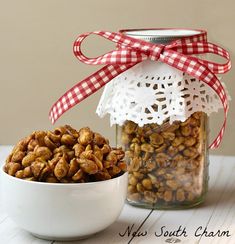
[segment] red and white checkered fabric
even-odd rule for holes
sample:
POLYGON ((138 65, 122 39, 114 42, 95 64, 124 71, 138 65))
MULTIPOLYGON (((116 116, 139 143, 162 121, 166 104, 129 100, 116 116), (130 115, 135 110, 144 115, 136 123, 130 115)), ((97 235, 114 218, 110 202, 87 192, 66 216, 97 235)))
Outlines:
POLYGON ((49 114, 50 119, 53 124, 65 112, 98 90, 115 77, 138 63, 148 59, 163 62, 192 76, 204 82, 214 89, 220 98, 224 108, 225 116, 224 122, 217 137, 210 146, 210 148, 217 148, 221 142, 224 132, 228 110, 228 103, 226 93, 221 83, 215 74, 222 74, 227 72, 231 67, 231 63, 229 53, 224 49, 214 44, 207 42, 207 35, 206 31, 202 31, 198 34, 176 40, 168 45, 155 44, 142 40, 133 38, 120 33, 101 31, 96 31, 83 34, 78 37, 74 44, 74 53, 77 58, 84 63, 94 65, 104 64, 105 66, 93 74, 78 83, 69 90, 61 97, 56 102, 52 107, 49 114), (89 58, 84 55, 81 50, 81 45, 84 39, 92 33, 105 38, 117 44, 117 49, 95 58, 89 58), (200 54, 211 53, 223 57, 228 61, 224 64, 220 64, 201 59, 191 55, 200 54))

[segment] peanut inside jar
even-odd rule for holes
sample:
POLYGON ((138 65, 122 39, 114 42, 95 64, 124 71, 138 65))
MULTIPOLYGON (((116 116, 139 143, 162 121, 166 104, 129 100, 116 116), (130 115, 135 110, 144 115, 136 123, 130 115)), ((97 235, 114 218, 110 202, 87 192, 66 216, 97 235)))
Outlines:
POLYGON ((123 160, 124 156, 124 151, 120 148, 114 148, 110 146, 108 140, 98 133, 92 131, 90 128, 86 127, 82 128, 78 131, 68 125, 56 128, 54 131, 36 131, 27 137, 18 142, 8 157, 4 166, 4 171, 12 176, 26 180, 53 183, 80 183, 107 180, 122 175, 126 170, 126 164, 123 160))
POLYGON ((197 201, 204 193, 204 182, 207 176, 205 172, 205 160, 206 140, 205 125, 206 115, 201 112, 196 112, 189 117, 185 122, 179 122, 177 121, 172 124, 166 122, 161 125, 153 124, 148 124, 141 127, 131 121, 126 121, 123 126, 119 128, 119 137, 121 144, 125 150, 125 159, 128 164, 129 177, 128 192, 128 201, 132 204, 153 207, 175 206, 185 204, 191 204, 197 201))

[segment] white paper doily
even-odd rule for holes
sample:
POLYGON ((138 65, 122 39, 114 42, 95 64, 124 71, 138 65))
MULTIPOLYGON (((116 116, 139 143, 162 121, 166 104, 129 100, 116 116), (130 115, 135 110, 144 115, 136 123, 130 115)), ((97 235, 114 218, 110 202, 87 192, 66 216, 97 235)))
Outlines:
POLYGON ((199 111, 203 111, 209 115, 213 112, 217 112, 222 106, 219 98, 212 88, 211 88, 203 82, 183 73, 180 71, 163 63, 149 60, 147 60, 136 65, 115 78, 107 84, 102 95, 96 111, 99 116, 102 117, 107 114, 110 114, 110 125, 117 124, 121 125, 127 120, 133 121, 140 126, 150 123, 162 124, 167 119, 169 119, 171 124, 175 120, 184 121, 193 113, 199 111))

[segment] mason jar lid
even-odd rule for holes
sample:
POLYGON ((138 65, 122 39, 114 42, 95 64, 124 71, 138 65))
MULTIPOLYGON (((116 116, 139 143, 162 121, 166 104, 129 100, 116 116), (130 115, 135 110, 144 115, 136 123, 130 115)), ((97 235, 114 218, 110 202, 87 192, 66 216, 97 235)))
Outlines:
POLYGON ((128 29, 124 30, 119 31, 126 35, 131 37, 148 41, 154 43, 161 44, 165 44, 175 40, 178 39, 191 36, 197 35, 202 33, 204 32, 200 30, 186 29, 128 29))

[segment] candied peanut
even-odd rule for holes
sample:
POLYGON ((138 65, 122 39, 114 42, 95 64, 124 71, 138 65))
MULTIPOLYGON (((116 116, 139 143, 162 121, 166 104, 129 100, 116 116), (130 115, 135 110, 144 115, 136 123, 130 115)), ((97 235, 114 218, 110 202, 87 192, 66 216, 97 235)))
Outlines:
POLYGON ((54 134, 56 135, 63 136, 61 135, 66 134, 67 131, 66 128, 61 126, 62 127, 59 127, 54 130, 54 134))
POLYGON ((200 118, 201 118, 203 113, 201 112, 196 112, 192 115, 195 119, 200 120, 200 118))
MULTIPOLYGON (((166 183, 166 185, 170 187, 172 190, 176 190, 179 186, 178 182, 174 180, 167 180, 166 183)), ((170 175, 170 179, 172 176, 173 175, 170 175)))
POLYGON ((185 197, 184 190, 180 189, 178 189, 176 193, 176 200, 181 202, 185 200, 185 197))
POLYGON ((140 167, 142 162, 141 159, 141 158, 134 157, 131 161, 129 167, 129 171, 138 171, 140 167))
POLYGON ((30 153, 25 156, 22 161, 22 165, 25 167, 30 166, 33 161, 34 163, 35 157, 36 159, 35 153, 30 152, 30 153))
POLYGON ((180 126, 181 125, 176 123, 171 125, 170 124, 167 128, 168 133, 169 132, 173 132, 177 130, 180 126))
POLYGON ((79 133, 79 137, 78 139, 79 143, 86 146, 87 145, 92 142, 93 138, 93 136, 94 136, 92 131, 87 127, 80 129, 79 133))
POLYGON ((193 146, 196 142, 196 139, 193 137, 187 137, 189 138, 185 138, 184 143, 185 146, 189 147, 193 146))
POLYGON ((98 172, 98 167, 92 160, 84 159, 79 159, 77 160, 79 164, 81 169, 85 172, 89 174, 94 174, 98 172))
POLYGON ((191 192, 191 189, 188 193, 187 200, 190 201, 194 201, 197 196, 195 193, 191 192))
POLYGON ((94 162, 95 162, 99 169, 100 170, 104 169, 103 168, 103 165, 101 161, 94 155, 92 155, 92 158, 94 162))
POLYGON ((152 152, 150 153, 154 152, 154 149, 150 144, 144 143, 141 145, 141 150, 145 152, 152 152))
POLYGON ((127 135, 129 134, 122 133, 121 138, 121 140, 122 144, 126 145, 130 143, 132 141, 133 137, 132 135, 127 135))
POLYGON ((144 193, 145 189, 143 185, 140 183, 139 182, 136 186, 137 191, 141 193, 144 193))
POLYGON ((167 154, 171 156, 172 157, 174 157, 178 152, 178 151, 177 147, 171 146, 170 146, 167 151, 167 154))
POLYGON ((93 158, 93 151, 91 150, 86 150, 88 151, 84 151, 80 154, 80 158, 83 159, 88 159, 92 160, 93 158))
POLYGON ((112 177, 120 173, 121 171, 121 169, 115 165, 113 166, 109 168, 108 167, 108 172, 110 175, 112 177))
POLYGON ((22 179, 24 176, 24 171, 22 170, 20 170, 15 173, 15 177, 22 179))
POLYGON ((52 155, 52 153, 49 148, 45 147, 36 147, 38 148, 34 148, 36 149, 35 152, 36 157, 40 157, 45 159, 46 160, 50 159, 52 155))
POLYGON ((137 126, 137 124, 135 124, 135 123, 131 121, 127 121, 127 122, 124 126, 124 130, 126 134, 130 134, 134 133, 137 126))
POLYGON ((136 192, 136 187, 131 185, 128 185, 128 194, 131 194, 136 192))
POLYGON ((51 169, 47 164, 42 170, 40 174, 39 181, 44 181, 44 179, 53 171, 51 169))
POLYGON ((164 140, 164 139, 160 134, 154 133, 152 134, 151 134, 149 138, 150 140, 151 145, 155 146, 159 146, 159 145, 163 144, 164 140))
POLYGON ((79 165, 76 158, 74 158, 70 161, 69 168, 67 176, 70 177, 74 176, 75 174, 79 169, 79 165))
POLYGON ((54 174, 58 180, 60 180, 66 176, 69 170, 69 164, 66 162, 65 157, 62 157, 58 162, 55 167, 54 170, 54 174))
POLYGON ((175 139, 175 134, 173 132, 165 131, 163 132, 162 133, 163 138, 171 141, 175 139))
POLYGON ((47 147, 52 150, 53 150, 58 146, 47 136, 44 137, 44 142, 47 147))
POLYGON ((72 160, 75 156, 75 152, 71 150, 71 151, 66 152, 65 154, 69 160, 72 160))
POLYGON ((102 146, 107 143, 106 142, 105 138, 98 133, 94 133, 94 139, 93 140, 94 144, 99 145, 97 146, 102 146))
POLYGON ((82 170, 80 169, 73 175, 72 179, 75 181, 78 181, 82 179, 84 174, 82 170))
POLYGON ((46 164, 45 162, 37 161, 35 162, 33 162, 30 167, 31 167, 32 172, 34 177, 37 178, 38 178, 41 172, 46 165, 46 164))
POLYGON ((62 156, 58 157, 55 157, 51 160, 48 161, 48 164, 53 171, 55 167, 58 162, 61 158, 62 156))
POLYGON ((185 149, 185 145, 182 144, 177 147, 179 151, 183 151, 185 149))
POLYGON ((200 133, 199 128, 197 127, 193 128, 192 131, 191 136, 194 137, 198 137, 200 133))
POLYGON ((152 188, 152 183, 150 179, 143 179, 142 182, 142 184, 146 189, 151 190, 152 188))
POLYGON ((28 178, 33 176, 33 174, 30 166, 26 167, 23 169, 24 174, 24 178, 28 178))
POLYGON ((164 166, 169 160, 169 156, 167 154, 163 153, 158 153, 156 157, 156 161, 158 165, 159 163, 159 166, 164 166))
POLYGON ((130 148, 133 152, 135 156, 139 156, 139 155, 141 152, 141 148, 139 144, 137 143, 132 143, 130 146, 130 148))
POLYGON ((156 162, 150 159, 146 161, 145 162, 145 166, 146 168, 149 172, 155 169, 156 167, 156 162))
POLYGON ((82 152, 85 151, 85 147, 82 145, 77 143, 77 144, 74 145, 73 148, 75 152, 75 156, 78 157, 79 157, 82 152))
POLYGON ((187 157, 196 157, 198 154, 197 149, 196 149, 193 147, 188 147, 190 148, 186 148, 183 152, 183 155, 187 157))
POLYGON ((38 144, 38 141, 34 139, 31 139, 29 143, 27 148, 28 148, 29 151, 33 151, 38 144))
POLYGON ((156 176, 155 176, 152 174, 148 174, 149 179, 150 179, 152 184, 154 185, 157 184, 157 180, 156 176))
POLYGON ((181 126, 181 134, 186 137, 189 136, 190 136, 190 135, 192 131, 191 126, 189 125, 185 125, 187 126, 181 126))
POLYGON ((172 145, 172 146, 177 147, 184 142, 184 137, 177 137, 173 140, 172 145))
POLYGON ((165 191, 163 196, 164 200, 164 201, 169 202, 171 201, 173 197, 172 192, 173 191, 167 191, 169 190, 165 191))
POLYGON ((145 191, 144 194, 144 198, 147 202, 151 203, 155 203, 157 201, 157 197, 155 193, 151 191, 145 191))
POLYGON ((57 143, 61 142, 60 141, 61 135, 60 134, 56 134, 50 131, 47 132, 47 136, 52 142, 57 143))
POLYGON ((109 170, 104 169, 103 170, 98 172, 95 174, 94 175, 95 179, 100 181, 104 180, 108 180, 112 178, 111 177, 108 171, 109 170))
POLYGON ((139 172, 133 172, 133 176, 138 179, 141 180, 144 178, 144 174, 143 174, 139 172))
POLYGON ((103 161, 103 154, 101 149, 96 145, 94 147, 94 155, 101 161, 103 161))
POLYGON ((71 135, 76 138, 78 138, 79 134, 77 130, 76 130, 70 126, 69 125, 65 125, 64 128, 66 129, 66 133, 71 135))
POLYGON ((24 157, 25 156, 25 152, 20 151, 16 151, 13 155, 11 159, 12 162, 18 162, 22 161, 22 160, 24 157))
POLYGON ((39 147, 40 146, 44 146, 45 145, 44 140, 45 135, 46 137, 46 132, 42 131, 36 131, 35 134, 35 138, 38 142, 39 147))
POLYGON ((155 149, 155 152, 158 153, 164 152, 167 146, 166 144, 162 144, 161 146, 155 149))
POLYGON ((129 184, 135 186, 137 185, 138 181, 132 174, 129 180, 129 184))
POLYGON ((120 169, 125 172, 126 170, 127 172, 127 164, 123 161, 121 161, 117 164, 120 169))
POLYGON ((12 176, 15 176, 16 172, 21 169, 21 165, 18 163, 9 163, 8 174, 12 176))
POLYGON ((11 162, 11 161, 13 154, 12 152, 11 154, 9 154, 6 160, 6 164, 10 162, 11 162))
POLYGON ((66 145, 62 145, 60 146, 55 149, 54 149, 53 153, 56 154, 57 153, 61 153, 62 155, 69 151, 70 151, 70 147, 69 149, 66 145))
POLYGON ((112 151, 115 155, 116 153, 117 159, 118 161, 122 160, 124 158, 125 154, 125 152, 121 149, 123 148, 119 148, 117 149, 112 149, 112 151))
POLYGON ((101 151, 103 154, 104 155, 108 154, 111 150, 110 146, 107 144, 105 144, 101 149, 101 151))
POLYGON ((108 161, 113 165, 117 163, 118 159, 116 154, 112 151, 106 156, 106 161, 108 161))
POLYGON ((63 134, 61 138, 61 143, 65 145, 72 146, 76 143, 76 140, 72 135, 68 134, 63 134))

